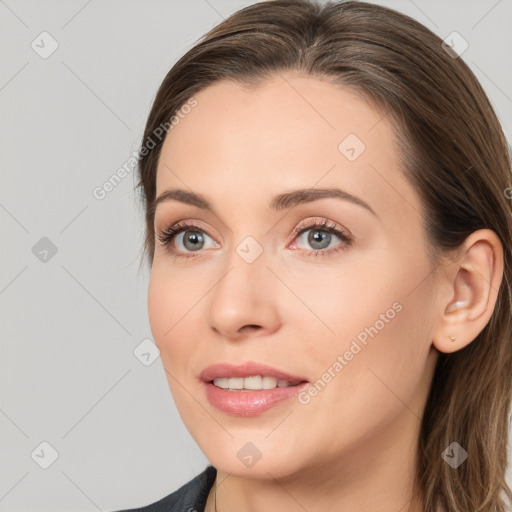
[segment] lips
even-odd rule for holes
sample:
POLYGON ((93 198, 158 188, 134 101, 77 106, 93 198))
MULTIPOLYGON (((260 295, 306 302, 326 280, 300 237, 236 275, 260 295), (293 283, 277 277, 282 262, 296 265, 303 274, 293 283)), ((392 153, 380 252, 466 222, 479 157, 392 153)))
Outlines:
POLYGON ((249 362, 242 365, 234 365, 226 363, 220 363, 209 366, 200 373, 200 379, 204 382, 211 382, 217 378, 243 378, 253 376, 268 376, 273 377, 279 380, 288 381, 293 383, 298 382, 307 382, 306 378, 298 375, 294 375, 267 365, 254 362, 249 362))
POLYGON ((241 365, 233 365, 225 363, 216 364, 208 367, 201 372, 200 378, 203 382, 204 393, 210 404, 222 412, 233 416, 244 417, 257 416, 281 404, 291 404, 300 392, 310 385, 304 377, 286 372, 266 365, 252 362, 241 365), (237 388, 241 387, 239 381, 243 380, 244 387, 253 380, 248 377, 253 377, 257 380, 258 388, 261 377, 268 382, 274 379, 282 383, 283 387, 274 387, 270 389, 227 389, 214 384, 214 379, 217 384, 226 385, 227 381, 237 388), (284 381, 295 385, 284 385, 284 381), (234 381, 238 381, 236 387, 234 381))

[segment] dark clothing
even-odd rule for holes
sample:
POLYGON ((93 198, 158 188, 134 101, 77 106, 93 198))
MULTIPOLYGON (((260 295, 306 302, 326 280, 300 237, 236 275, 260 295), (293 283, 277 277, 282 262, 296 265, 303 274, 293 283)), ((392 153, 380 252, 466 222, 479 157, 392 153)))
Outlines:
POLYGON ((145 506, 138 508, 115 511, 116 512, 204 512, 207 498, 215 480, 217 471, 213 466, 208 465, 204 471, 185 484, 177 490, 155 502, 145 506))

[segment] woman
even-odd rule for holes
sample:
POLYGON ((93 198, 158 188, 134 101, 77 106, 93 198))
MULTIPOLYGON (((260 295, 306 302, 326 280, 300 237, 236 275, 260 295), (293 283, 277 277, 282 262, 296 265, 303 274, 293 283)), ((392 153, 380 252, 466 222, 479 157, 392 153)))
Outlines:
POLYGON ((505 481, 512 363, 511 283, 512 265, 511 167, 507 144, 496 115, 480 85, 455 50, 418 22, 387 7, 357 2, 316 4, 308 1, 275 0, 245 7, 215 27, 174 65, 161 85, 148 118, 140 158, 140 186, 146 210, 146 253, 151 269, 148 297, 149 319, 175 403, 186 426, 211 464, 189 484, 139 511, 340 511, 504 511, 512 493, 505 481))

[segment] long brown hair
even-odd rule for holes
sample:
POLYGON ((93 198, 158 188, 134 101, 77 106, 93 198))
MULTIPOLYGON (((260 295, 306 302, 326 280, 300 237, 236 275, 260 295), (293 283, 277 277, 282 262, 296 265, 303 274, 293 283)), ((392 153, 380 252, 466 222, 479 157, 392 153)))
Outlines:
MULTIPOLYGON (((463 60, 445 51, 440 38, 414 19, 389 8, 356 1, 316 4, 311 0, 272 0, 251 5, 235 13, 210 31, 179 59, 166 76, 157 93, 145 128, 143 144, 163 126, 198 92, 214 82, 227 78, 253 87, 282 72, 290 70, 348 87, 362 94, 393 119, 401 150, 402 172, 418 192, 425 212, 424 226, 429 242, 429 251, 435 263, 460 246, 469 234, 481 228, 492 229, 498 236, 504 249, 504 276, 493 313, 488 323, 476 339, 464 348, 451 354, 440 353, 422 421, 418 449, 417 482, 422 493, 422 506, 429 512, 441 508, 448 512, 505 512, 505 499, 512 500, 512 493, 505 480, 512 373, 512 216, 509 196, 512 191, 510 154, 501 126, 485 93, 474 75, 463 60), (455 470, 440 455, 454 440, 468 452, 468 458, 455 470)), ((156 194, 156 170, 163 140, 162 136, 139 160, 139 186, 146 215, 145 253, 151 267, 155 243, 153 202, 156 194)))

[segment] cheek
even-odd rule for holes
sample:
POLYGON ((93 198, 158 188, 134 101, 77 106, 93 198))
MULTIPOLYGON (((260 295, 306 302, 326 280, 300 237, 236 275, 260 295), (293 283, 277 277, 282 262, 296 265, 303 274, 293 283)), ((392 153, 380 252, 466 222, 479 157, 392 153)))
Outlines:
POLYGON ((192 308, 204 291, 200 284, 201 279, 196 275, 174 268, 172 263, 161 257, 154 262, 151 272, 148 290, 148 310, 150 326, 157 342, 172 336, 182 322, 186 322, 186 314, 192 308))
POLYGON ((186 303, 187 301, 184 295, 175 291, 182 289, 176 281, 154 268, 151 274, 148 290, 148 313, 149 321, 154 340, 159 349, 164 367, 170 371, 174 369, 172 365, 172 361, 184 361, 186 357, 185 349, 188 345, 184 336, 179 337, 180 327, 186 323, 186 313, 189 308, 186 303))
POLYGON ((163 283, 159 275, 153 267, 148 288, 148 314, 150 326, 156 343, 160 346, 161 341, 164 336, 167 329, 173 325, 169 323, 171 319, 169 315, 172 310, 172 294, 166 292, 167 287, 163 283))
POLYGON ((302 350, 315 378, 320 380, 319 387, 328 382, 319 394, 324 396, 324 400, 340 402, 340 394, 362 413, 364 409, 379 408, 379 404, 397 400, 396 395, 407 401, 421 375, 429 349, 429 282, 414 288, 428 273, 427 267, 415 262, 401 260, 395 255, 388 256, 377 265, 362 267, 347 274, 330 279, 324 283, 315 279, 315 285, 303 290, 305 301, 321 320, 317 321, 310 315, 303 315, 300 330, 305 334, 302 350), (358 406, 356 397, 367 397, 358 406))
POLYGON ((194 345, 190 341, 191 334, 186 315, 191 306, 187 306, 189 299, 174 290, 182 290, 172 278, 166 277, 154 269, 151 274, 148 290, 148 307, 149 321, 154 340, 160 351, 160 356, 170 390, 177 408, 189 429, 194 427, 194 422, 200 421, 195 416, 194 402, 190 400, 190 395, 183 390, 191 383, 195 376, 190 374, 191 370, 189 363, 193 354, 194 345), (186 420, 192 421, 191 426, 186 420))
POLYGON ((364 331, 376 323, 380 331, 387 325, 380 317, 384 314, 384 321, 392 322, 400 305, 392 306, 400 297, 400 283, 394 279, 395 270, 386 265, 381 258, 381 267, 376 267, 375 262, 379 258, 361 257, 357 261, 345 262, 337 268, 309 270, 309 275, 297 275, 287 281, 300 301, 291 301, 287 314, 292 324, 301 324, 301 333, 305 329, 310 335, 304 340, 318 355, 343 352, 349 348, 351 340, 359 335, 362 342, 370 336, 364 331), (313 336, 312 343, 307 342, 313 336))
MULTIPOLYGON (((369 328, 375 324, 373 305, 367 316, 362 329, 348 315, 343 317, 351 326, 352 331, 367 334, 366 345, 355 336, 340 336, 330 347, 322 346, 321 355, 317 349, 314 354, 304 354, 309 359, 316 356, 315 385, 318 392, 308 403, 302 402, 309 432, 336 432, 335 436, 330 435, 320 442, 328 450, 341 450, 359 443, 361 438, 371 438, 371 433, 377 431, 398 417, 403 417, 405 422, 415 422, 421 415, 421 408, 416 397, 421 391, 422 374, 424 370, 425 358, 415 344, 421 344, 421 336, 416 319, 417 310, 408 303, 403 306, 389 322, 376 332, 369 328)), ((387 306, 387 301, 383 301, 383 305, 387 306)), ((382 312, 377 306, 376 311, 382 312)))

